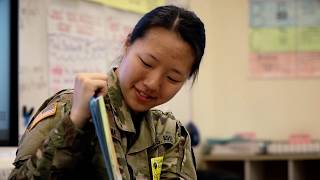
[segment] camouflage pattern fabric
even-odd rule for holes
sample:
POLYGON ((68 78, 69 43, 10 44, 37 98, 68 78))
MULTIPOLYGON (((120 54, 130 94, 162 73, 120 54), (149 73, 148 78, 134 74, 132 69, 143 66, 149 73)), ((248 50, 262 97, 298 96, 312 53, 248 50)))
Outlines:
MULTIPOLYGON (((13 169, 9 177, 10 180, 31 179, 105 179, 107 178, 102 155, 94 127, 90 120, 83 129, 76 128, 70 119, 69 115, 71 108, 73 90, 63 90, 47 100, 43 104, 36 113, 20 141, 13 169)), ((123 99, 117 78, 113 69, 108 74, 108 94, 105 98, 114 144, 121 173, 124 180, 135 179, 152 179, 153 176, 152 171, 151 159, 158 157, 163 157, 160 179, 196 179, 196 175, 190 138, 187 132, 180 122, 175 119, 172 113, 167 113, 157 110, 150 110, 140 114, 138 126, 133 123, 131 114, 123 99)))

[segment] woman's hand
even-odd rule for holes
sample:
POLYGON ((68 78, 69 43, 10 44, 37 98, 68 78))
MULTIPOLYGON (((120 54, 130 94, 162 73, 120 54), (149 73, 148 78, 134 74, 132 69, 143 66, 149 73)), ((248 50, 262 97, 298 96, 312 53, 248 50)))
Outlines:
POLYGON ((107 75, 103 73, 79 73, 81 74, 77 74, 75 79, 74 90, 72 106, 70 116, 70 118, 73 122, 78 128, 82 128, 86 123, 90 117, 91 116, 89 106, 89 102, 92 96, 96 94, 97 95, 103 95, 103 96, 107 94, 107 75))

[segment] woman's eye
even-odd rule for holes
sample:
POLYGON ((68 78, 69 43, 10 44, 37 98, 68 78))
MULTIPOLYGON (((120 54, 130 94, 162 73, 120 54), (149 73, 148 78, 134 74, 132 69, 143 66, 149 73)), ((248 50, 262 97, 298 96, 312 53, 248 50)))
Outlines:
POLYGON ((168 77, 169 80, 175 83, 181 82, 180 81, 170 77, 168 77))
POLYGON ((152 67, 152 66, 144 61, 140 58, 139 58, 141 62, 142 62, 144 66, 148 67, 152 67))

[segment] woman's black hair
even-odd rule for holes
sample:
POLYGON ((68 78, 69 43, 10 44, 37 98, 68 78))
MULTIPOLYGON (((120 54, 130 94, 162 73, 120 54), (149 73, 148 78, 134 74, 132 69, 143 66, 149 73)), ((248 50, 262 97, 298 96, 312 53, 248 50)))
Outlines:
POLYGON ((129 37, 128 42, 129 44, 133 44, 136 39, 142 38, 149 29, 153 27, 162 27, 175 32, 182 37, 182 39, 190 45, 194 51, 195 60, 192 66, 191 72, 189 78, 193 76, 193 81, 195 80, 198 74, 200 62, 204 53, 206 39, 204 25, 200 19, 193 12, 176 6, 169 5, 167 6, 161 6, 154 9, 143 16, 137 23, 129 37))

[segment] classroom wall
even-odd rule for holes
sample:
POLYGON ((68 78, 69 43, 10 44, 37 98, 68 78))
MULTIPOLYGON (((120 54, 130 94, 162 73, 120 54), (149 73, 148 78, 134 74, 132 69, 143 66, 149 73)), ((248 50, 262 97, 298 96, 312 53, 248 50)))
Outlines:
MULTIPOLYGON (((190 0, 190 8, 198 14, 205 23, 207 35, 207 46, 197 82, 194 84, 192 93, 193 99, 189 100, 190 91, 186 87, 180 94, 175 102, 184 102, 179 104, 164 105, 164 110, 173 110, 177 118, 186 124, 191 117, 199 128, 202 138, 213 137, 228 137, 238 132, 249 131, 256 132, 258 138, 285 139, 290 133, 301 132, 307 132, 316 138, 320 138, 318 115, 320 104, 320 96, 319 92, 320 84, 319 78, 291 79, 280 78, 276 79, 254 79, 249 76, 248 63, 249 46, 248 37, 249 30, 248 15, 249 5, 248 0, 226 0, 222 1, 216 0, 190 0)), ((48 79, 48 52, 47 31, 49 31, 47 20, 48 7, 53 2, 38 0, 23 0, 20 4, 21 11, 20 16, 20 83, 20 105, 37 108, 49 94, 47 89, 48 79), (33 45, 31 47, 28 39, 36 36, 40 38, 32 39, 33 45)), ((78 1, 67 1, 72 4, 78 1)), ((61 1, 55 1, 59 6, 61 1)), ((80 8, 79 12, 83 12, 80 8)))
POLYGON ((256 132, 257 138, 280 139, 285 139, 292 133, 308 133, 315 138, 320 138, 320 122, 319 118, 320 98, 320 78, 300 78, 254 79, 249 76, 248 64, 249 44, 248 39, 249 27, 248 18, 249 2, 246 0, 226 0, 222 1, 218 0, 190 0, 190 6, 203 20, 206 26, 207 38, 207 43, 206 50, 197 83, 193 86, 193 118, 200 130, 202 139, 210 137, 229 137, 234 134, 239 132, 250 131, 256 132))
MULTIPOLYGON (((73 80, 77 72, 105 72, 115 64, 114 61, 121 54, 123 43, 130 30, 142 15, 142 14, 114 8, 87 1, 43 0, 20 0, 19 39, 19 55, 20 59, 19 68, 19 134, 22 135, 29 117, 23 117, 22 112, 22 107, 26 107, 28 112, 34 107, 33 114, 46 99, 61 89, 73 87, 73 80)), ((191 107, 190 82, 188 82, 176 96, 169 102, 157 108, 167 111, 173 111, 177 119, 181 120, 185 124, 190 120, 191 114, 191 107)), ((167 3, 179 4, 181 6, 188 6, 188 0, 167 0, 167 3)))

